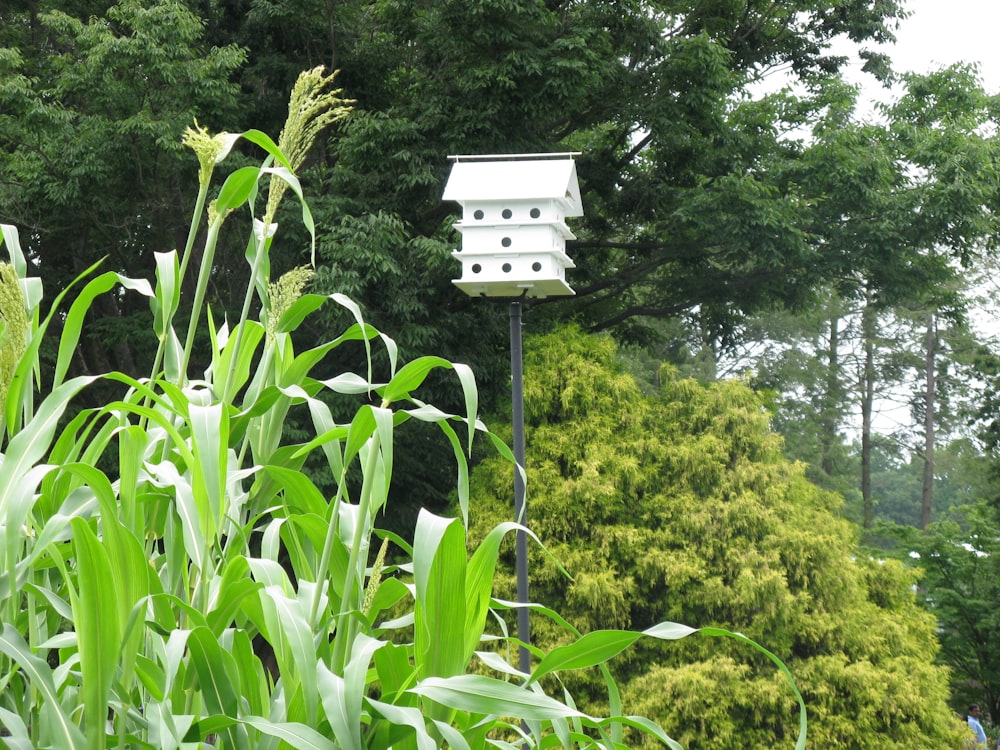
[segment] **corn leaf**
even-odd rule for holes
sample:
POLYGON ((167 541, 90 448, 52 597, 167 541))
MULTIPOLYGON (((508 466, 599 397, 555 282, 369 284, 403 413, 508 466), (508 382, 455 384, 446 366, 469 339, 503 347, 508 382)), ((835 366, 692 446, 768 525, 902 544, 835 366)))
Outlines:
POLYGON ((478 714, 517 717, 521 719, 541 721, 586 715, 546 695, 505 682, 481 675, 463 674, 449 677, 431 677, 424 679, 408 691, 454 709, 478 714))
POLYGON ((203 531, 207 538, 220 532, 223 519, 227 469, 229 428, 228 415, 222 404, 199 405, 192 403, 188 406, 191 429, 192 449, 199 458, 192 466, 192 489, 203 531))
POLYGON ((156 268, 156 283, 155 295, 151 298, 150 303, 154 317, 154 331, 161 340, 166 339, 168 329, 180 302, 180 286, 178 257, 176 250, 166 253, 154 252, 156 268))
POLYGON ((39 691, 43 700, 42 713, 50 730, 59 743, 59 747, 71 750, 84 750, 91 746, 64 709, 57 694, 51 668, 44 660, 34 655, 23 638, 12 624, 5 622, 0 638, 0 651, 16 663, 24 672, 33 688, 39 691))
POLYGON ((245 724, 252 727, 263 734, 282 740, 297 750, 337 750, 337 746, 331 741, 320 734, 315 730, 301 724, 286 722, 274 722, 256 717, 241 720, 245 724))
POLYGON ((198 688, 205 702, 206 709, 211 713, 234 717, 238 714, 238 699, 239 683, 238 670, 231 655, 220 647, 217 639, 207 627, 199 627, 192 630, 187 640, 187 644, 198 679, 198 688))
POLYGON ((418 677, 423 678, 433 676, 452 676, 462 671, 465 661, 466 586, 465 582, 467 563, 464 529, 456 519, 444 519, 421 509, 416 526, 414 542, 414 575, 416 591, 414 646, 414 659, 418 677))
POLYGON ((483 633, 491 599, 495 569, 502 540, 509 531, 519 528, 517 524, 510 522, 499 525, 491 530, 476 549, 469 562, 466 578, 466 620, 464 628, 465 636, 465 661, 469 659, 478 646, 483 633))
MULTIPOLYGON (((375 713, 396 726, 407 726, 414 730, 414 737, 418 750, 434 750, 437 746, 435 741, 428 732, 424 715, 418 708, 394 705, 369 698, 368 703, 373 711, 375 713)), ((453 743, 451 747, 457 747, 453 743)))
POLYGON ((308 722, 314 726, 318 714, 319 692, 317 685, 317 654, 308 620, 300 602, 286 595, 280 586, 266 586, 262 592, 273 602, 284 647, 290 654, 295 666, 305 705, 308 722))
POLYGON ((216 210, 220 216, 241 206, 249 200, 256 191, 256 187, 261 175, 261 169, 257 167, 242 167, 230 174, 223 186, 216 201, 216 210))
POLYGON ((588 633, 574 643, 553 649, 540 662, 532 674, 530 682, 535 682, 545 675, 555 671, 587 668, 607 661, 620 653, 642 637, 642 633, 613 630, 603 630, 588 633))
POLYGON ((61 385, 75 353, 86 317, 95 298, 119 285, 142 294, 155 300, 153 289, 145 279, 131 279, 115 272, 106 272, 88 282, 72 304, 63 322, 53 380, 53 389, 61 385))
POLYGON ((78 637, 82 691, 88 745, 95 750, 105 748, 106 738, 105 726, 110 691, 122 645, 122 629, 120 618, 114 614, 119 610, 115 586, 108 583, 113 580, 112 566, 106 551, 86 521, 75 517, 71 522, 77 571, 77 594, 70 589, 74 620, 78 637))

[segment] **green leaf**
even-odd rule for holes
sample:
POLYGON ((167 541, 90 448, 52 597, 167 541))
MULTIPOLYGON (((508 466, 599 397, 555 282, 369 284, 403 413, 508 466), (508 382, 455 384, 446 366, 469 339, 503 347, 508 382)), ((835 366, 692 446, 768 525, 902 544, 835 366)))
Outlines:
POLYGON ((359 324, 350 327, 346 332, 336 339, 306 351, 295 357, 294 361, 282 373, 279 385, 291 385, 300 383, 312 369, 318 363, 331 351, 347 341, 364 340, 368 359, 368 380, 371 381, 370 339, 378 335, 376 330, 370 326, 359 324))
POLYGON ((381 641, 359 634, 351 644, 350 655, 343 678, 331 672, 321 661, 318 665, 319 686, 325 713, 340 747, 344 750, 361 750, 365 747, 361 733, 364 721, 362 714, 362 699, 366 693, 366 679, 369 665, 374 653, 384 645, 381 641))
MULTIPOLYGON (((416 743, 418 750, 433 750, 438 746, 427 730, 426 719, 423 713, 417 708, 413 707, 399 706, 369 698, 368 703, 376 714, 381 716, 387 721, 398 726, 407 726, 413 729, 416 743)), ((457 747, 454 743, 450 747, 457 747)))
POLYGON ((20 410, 23 403, 30 403, 31 374, 37 370, 38 355, 46 330, 58 311, 60 303, 76 284, 91 273, 100 264, 98 263, 88 268, 60 293, 56 297, 45 319, 38 327, 29 341, 27 349, 18 364, 10 384, 10 391, 6 405, 6 426, 8 433, 12 436, 20 430, 20 410))
POLYGON ((409 590, 398 578, 392 577, 383 579, 371 601, 370 612, 370 616, 373 622, 377 614, 401 601, 409 595, 409 590))
POLYGON ((409 397, 411 392, 420 386, 424 382, 431 371, 437 368, 446 368, 451 369, 452 365, 449 361, 439 357, 424 356, 410 362, 403 366, 386 386, 382 389, 381 394, 384 400, 391 403, 409 397))
POLYGON ((204 533, 208 536, 217 534, 221 529, 225 507, 228 460, 229 421, 227 411, 221 402, 204 406, 191 403, 188 407, 193 452, 196 458, 192 467, 192 487, 204 533))
POLYGON ((356 413, 350 424, 345 445, 344 464, 350 464, 375 431, 377 424, 373 407, 369 405, 363 405, 356 413))
POLYGON ((215 204, 217 212, 222 215, 241 206, 249 200, 250 196, 255 193, 257 184, 261 176, 261 167, 244 167, 236 170, 228 176, 220 192, 215 204))
POLYGON ((62 416, 73 397, 98 378, 82 376, 70 380, 51 392, 38 409, 33 419, 10 440, 0 470, 0 517, 5 519, 8 544, 16 542, 12 535, 20 536, 20 530, 27 516, 35 485, 48 470, 32 472, 32 481, 28 482, 28 475, 35 463, 42 459, 49 448, 62 416))
POLYGON ((144 514, 145 509, 140 504, 137 493, 140 483, 140 475, 147 447, 150 439, 148 431, 137 425, 131 425, 118 432, 119 497, 123 523, 133 534, 141 536, 145 533, 144 514))
POLYGON ((284 492, 285 496, 284 503, 288 511, 306 514, 312 513, 321 516, 326 516, 328 511, 328 503, 322 494, 308 477, 299 471, 280 466, 269 465, 264 468, 262 473, 273 479, 278 489, 284 492))
POLYGON ((406 688, 415 684, 416 679, 415 670, 409 657, 409 649, 388 642, 384 647, 375 652, 374 657, 375 667, 382 690, 382 697, 395 703, 400 703, 399 693, 406 688))
POLYGON ((641 633, 616 630, 601 630, 588 633, 572 644, 555 648, 544 657, 533 672, 529 682, 535 682, 545 675, 556 671, 586 668, 604 663, 620 653, 642 637, 641 633))
POLYGON ((509 522, 499 525, 490 531, 473 553, 468 565, 466 581, 465 657, 467 661, 478 647, 483 634, 491 598, 495 571, 500 545, 507 532, 520 528, 517 524, 509 522))
POLYGON ((243 696, 246 700, 251 713, 257 715, 264 714, 269 707, 269 684, 271 679, 267 674, 260 659, 256 654, 246 630, 238 629, 233 632, 232 652, 240 675, 240 682, 243 696))
POLYGON ((192 630, 187 640, 192 662, 198 677, 198 688, 205 702, 206 709, 212 714, 221 714, 231 717, 238 717, 238 678, 238 670, 230 654, 221 648, 216 638, 207 627, 198 627, 192 630))
MULTIPOLYGON (((249 379, 255 356, 266 334, 266 328, 256 321, 249 320, 242 324, 242 339, 232 332, 226 339, 220 350, 217 335, 212 324, 213 353, 212 372, 213 381, 219 384, 224 383, 227 376, 231 372, 231 388, 234 393, 244 386, 249 379), (235 347, 239 338, 239 350, 235 347)), ((253 408, 251 403, 245 403, 243 409, 253 408)), ((251 398, 251 392, 246 395, 251 398)))
POLYGON ((180 300, 180 287, 178 255, 176 251, 171 251, 167 253, 154 253, 156 268, 156 283, 155 295, 151 298, 150 303, 154 317, 154 330, 160 339, 165 340, 167 335, 167 330, 177 310, 180 300))
POLYGON ((582 717, 587 716, 546 695, 491 678, 478 675, 465 674, 449 677, 431 677, 421 680, 418 685, 408 691, 454 709, 479 714, 514 717, 531 721, 548 721, 561 718, 582 717))
POLYGON ((20 716, 0 706, 0 723, 6 731, 3 741, 9 750, 35 750, 35 746, 28 733, 27 727, 20 716))
POLYGON ((106 736, 105 728, 110 691, 122 645, 122 629, 115 587, 109 584, 113 579, 112 567, 106 551, 86 521, 75 517, 71 522, 73 533, 78 593, 70 588, 75 627, 77 631, 87 739, 90 747, 96 749, 105 748, 106 736))
POLYGON ((270 167, 262 170, 286 182, 299 199, 301 207, 301 218, 304 226, 310 234, 311 242, 311 264, 315 267, 315 223, 313 217, 306 201, 299 180, 288 167, 270 167))
POLYGON ((102 294, 106 293, 119 284, 130 290, 137 291, 150 298, 155 299, 153 289, 145 279, 131 279, 115 272, 107 272, 89 281, 74 301, 63 322, 56 364, 53 377, 53 388, 58 387, 63 381, 73 359, 86 317, 95 298, 102 294))
POLYGON ((11 623, 4 623, 3 630, 0 634, 0 651, 15 662, 25 673, 32 687, 40 692, 43 700, 41 713, 50 731, 58 741, 58 747, 74 750, 84 750, 92 747, 61 705, 54 683, 51 669, 46 661, 34 655, 16 628, 11 623))
POLYGON ((144 655, 138 654, 136 660, 136 673, 143 686, 150 694, 155 701, 161 701, 165 698, 165 693, 164 689, 166 680, 166 676, 164 671, 156 662, 144 655))
POLYGON ((320 696, 317 684, 317 666, 318 656, 311 629, 306 615, 299 600, 287 597, 280 586, 271 585, 264 588, 263 593, 273 602, 282 640, 281 644, 273 643, 276 649, 280 647, 291 654, 296 669, 309 723, 314 725, 317 717, 320 696))
POLYGON ((0 238, 6 246, 8 251, 8 256, 19 278, 25 278, 27 275, 27 263, 20 244, 18 229, 12 225, 0 223, 0 238))
POLYGON ((673 750, 685 750, 680 744, 668 736, 658 724, 644 717, 634 716, 614 716, 600 722, 601 725, 618 724, 634 727, 655 738, 673 750))
POLYGON ((250 129, 238 135, 262 148, 278 163, 285 167, 287 170, 292 171, 292 167, 287 158, 274 141, 265 133, 256 129, 250 129))
POLYGON ((297 750, 337 750, 336 745, 313 729, 301 724, 292 723, 274 722, 262 718, 252 717, 243 720, 243 723, 269 736, 274 737, 288 743, 297 750))
POLYGON ((414 537, 414 575, 416 592, 414 646, 414 660, 419 677, 450 676, 460 673, 465 666, 466 584, 467 560, 464 529, 458 519, 443 519, 422 509, 419 514, 414 537))
POLYGON ((183 548, 189 560, 201 563, 208 548, 208 536, 203 515, 207 515, 207 503, 203 500, 199 503, 189 482, 177 471, 177 467, 167 461, 147 467, 151 479, 157 486, 170 489, 174 499, 172 510, 176 513, 180 527, 183 548))
POLYGON ((218 592, 211 605, 211 610, 205 615, 208 626, 216 637, 221 637, 224 630, 230 626, 239 611, 245 598, 260 590, 261 586, 250 578, 248 564, 244 556, 237 556, 225 565, 218 587, 218 592))

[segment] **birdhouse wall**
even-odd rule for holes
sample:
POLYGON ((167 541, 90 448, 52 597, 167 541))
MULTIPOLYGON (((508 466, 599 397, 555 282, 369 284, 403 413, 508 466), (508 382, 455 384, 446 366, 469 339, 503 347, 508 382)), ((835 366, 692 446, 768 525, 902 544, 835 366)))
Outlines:
POLYGON ((481 201, 468 201, 463 203, 463 223, 473 225, 480 223, 492 224, 501 223, 521 224, 535 222, 565 222, 565 212, 560 204, 552 200, 536 199, 530 200, 481 201))
POLYGON ((504 253, 545 252, 565 252, 565 239, 557 227, 550 224, 495 226, 468 226, 463 224, 460 228, 462 235, 462 251, 466 253, 500 254, 504 253))
POLYGON ((566 222, 566 218, 584 215, 573 159, 525 158, 499 158, 491 160, 457 156, 442 197, 462 205, 462 219, 453 225, 462 235, 461 249, 452 253, 462 264, 462 277, 454 283, 468 294, 502 297, 573 295, 565 280, 565 269, 575 266, 565 251, 567 240, 576 239, 566 222))
POLYGON ((515 297, 524 294, 531 297, 539 297, 572 294, 565 280, 565 268, 573 266, 572 261, 563 254, 543 253, 524 253, 505 255, 490 254, 486 255, 471 254, 466 251, 455 251, 452 255, 462 262, 462 277, 453 282, 468 293, 489 296, 515 297))
POLYGON ((471 255, 464 251, 453 254, 462 261, 463 280, 479 280, 512 279, 531 281, 546 278, 564 278, 566 267, 559 256, 548 253, 536 253, 514 254, 506 256, 492 254, 487 256, 471 255))

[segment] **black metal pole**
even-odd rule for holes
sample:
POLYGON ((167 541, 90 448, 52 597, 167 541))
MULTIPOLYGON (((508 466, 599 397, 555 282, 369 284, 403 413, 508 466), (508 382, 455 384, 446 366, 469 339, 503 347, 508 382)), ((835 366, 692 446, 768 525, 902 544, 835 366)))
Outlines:
MULTIPOLYGON (((516 463, 514 470, 514 504, 515 520, 523 526, 527 526, 527 514, 525 484, 522 472, 525 466, 525 452, 523 386, 521 302, 515 301, 510 303, 510 317, 513 451, 516 463)), ((528 559, 527 534, 519 529, 516 533, 516 560, 517 600, 520 605, 528 604, 528 559)), ((530 629, 529 612, 526 606, 518 608, 518 636, 522 644, 530 644, 530 629)), ((522 672, 531 673, 530 651, 523 645, 519 649, 519 667, 522 672)))

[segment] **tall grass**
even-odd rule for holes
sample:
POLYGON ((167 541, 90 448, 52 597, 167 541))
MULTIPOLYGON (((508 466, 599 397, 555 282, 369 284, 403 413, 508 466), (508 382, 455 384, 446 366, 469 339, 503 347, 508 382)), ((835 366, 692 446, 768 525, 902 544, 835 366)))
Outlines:
MULTIPOLYGON (((539 681, 567 669, 598 667, 640 637, 674 639, 696 631, 667 623, 642 633, 596 631, 536 659, 532 674, 522 674, 483 642, 489 613, 511 605, 492 599, 492 581, 501 539, 517 526, 502 524, 470 551, 462 521, 421 512, 412 543, 376 529, 393 477, 393 448, 399 425, 414 419, 436 425, 455 451, 457 493, 465 512, 469 502, 467 455, 478 434, 511 455, 477 420, 477 390, 469 367, 430 356, 400 365, 393 341, 366 323, 358 306, 342 295, 301 294, 308 272, 271 282, 268 257, 278 229, 271 222, 280 194, 288 189, 300 203, 306 229, 314 227, 288 152, 301 155, 321 126, 348 113, 319 70, 303 74, 280 146, 260 131, 213 136, 196 126, 184 138, 200 161, 199 189, 187 247, 155 255, 155 284, 92 268, 42 312, 41 280, 30 277, 15 227, 1 227, 9 265, 0 265, 0 390, 3 400, 0 476, 0 613, 0 740, 9 748, 302 748, 366 748, 603 747, 620 746, 623 726, 632 726, 677 748, 652 721, 620 715, 614 683, 607 677, 614 716, 589 717, 574 709, 570 696, 548 696, 539 681), (124 292, 148 297, 158 349, 150 374, 67 377, 90 304, 101 294, 124 292), (246 218, 248 282, 241 317, 231 325, 212 316, 205 302, 216 241, 240 215, 246 218), (291 334, 323 305, 341 306, 352 323, 339 336, 299 351, 291 334), (449 371, 464 395, 464 414, 448 414, 419 399, 420 385, 435 370, 449 371), (209 204, 214 168, 242 140, 267 154, 261 165, 232 171, 209 204), (346 344, 364 349, 366 368, 324 379, 312 375, 327 356, 346 344), (314 437, 300 444, 283 441, 283 425, 293 406, 310 414, 314 437), (99 380, 119 392, 117 399, 70 415, 75 397, 99 380), (337 484, 332 497, 324 496, 301 470, 310 455, 322 460, 337 484), (54 367, 43 376, 38 350, 57 315, 61 323, 54 367), (322 396, 327 392, 357 396, 357 407, 349 421, 337 421, 322 396), (200 331, 211 341, 211 361, 205 372, 191 372, 191 351, 200 331), (206 238, 190 301, 181 295, 199 234, 206 238), (182 338, 173 324, 183 303, 190 323, 182 338), (405 564, 386 565, 386 545, 394 546, 405 564)), ((534 604, 537 614, 562 622, 556 613, 534 604)))

